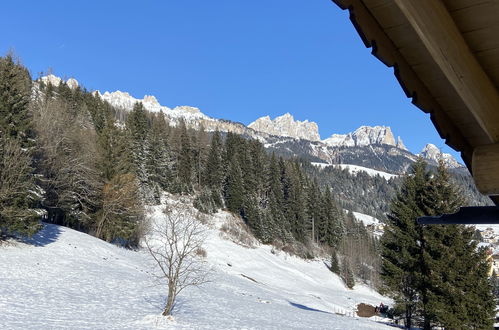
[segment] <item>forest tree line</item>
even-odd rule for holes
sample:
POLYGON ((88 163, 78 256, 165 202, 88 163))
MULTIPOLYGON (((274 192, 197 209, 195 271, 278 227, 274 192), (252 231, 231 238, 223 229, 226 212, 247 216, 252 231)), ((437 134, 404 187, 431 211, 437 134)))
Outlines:
POLYGON ((0 60, 0 139, 1 175, 5 177, 0 184, 0 226, 3 236, 13 233, 33 234, 40 226, 41 216, 47 222, 68 226, 108 241, 134 247, 138 245, 144 229, 144 204, 158 204, 163 192, 193 195, 195 207, 208 214, 223 208, 240 216, 262 243, 293 246, 292 252, 305 257, 312 257, 310 246, 314 244, 329 248, 333 253, 334 269, 352 284, 354 276, 370 281, 377 264, 377 243, 367 232, 363 225, 339 207, 332 189, 322 187, 304 172, 301 163, 267 153, 260 142, 230 133, 209 132, 188 129, 185 122, 170 123, 163 113, 150 113, 138 102, 130 112, 113 107, 98 96, 80 87, 72 88, 63 82, 56 86, 41 80, 33 82, 27 70, 9 54, 0 60), (357 253, 362 245, 362 251, 369 251, 368 255, 357 253))

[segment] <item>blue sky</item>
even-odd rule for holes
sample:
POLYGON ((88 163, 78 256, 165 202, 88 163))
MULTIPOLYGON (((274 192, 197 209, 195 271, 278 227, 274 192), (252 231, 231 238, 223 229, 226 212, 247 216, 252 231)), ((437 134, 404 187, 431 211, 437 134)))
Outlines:
POLYGON ((141 99, 145 94, 155 95, 161 104, 171 107, 178 105, 196 106, 209 116, 233 120, 247 124, 264 115, 276 116, 289 112, 301 120, 308 119, 319 123, 321 137, 325 138, 334 133, 347 133, 363 125, 390 125, 395 135, 400 135, 409 149, 417 154, 428 141, 457 156, 438 135, 428 116, 412 105, 396 81, 392 71, 372 56, 364 46, 349 20, 347 12, 341 10, 329 0, 227 0, 61 1, 18 1, 4 2, 0 14, 0 51, 2 55, 12 48, 36 78, 38 74, 49 70, 62 77, 73 77, 90 90, 123 90, 141 99))

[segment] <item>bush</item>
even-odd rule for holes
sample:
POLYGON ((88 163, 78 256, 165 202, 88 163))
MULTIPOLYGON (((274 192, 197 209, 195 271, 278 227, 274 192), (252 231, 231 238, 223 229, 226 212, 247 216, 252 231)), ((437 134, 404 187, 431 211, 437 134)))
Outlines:
POLYGON ((198 257, 202 258, 206 258, 207 256, 207 252, 204 248, 200 247, 195 251, 195 255, 198 257))
POLYGON ((221 235, 240 245, 251 248, 254 248, 256 244, 256 240, 251 233, 249 229, 239 217, 234 216, 230 216, 227 220, 221 227, 221 235))

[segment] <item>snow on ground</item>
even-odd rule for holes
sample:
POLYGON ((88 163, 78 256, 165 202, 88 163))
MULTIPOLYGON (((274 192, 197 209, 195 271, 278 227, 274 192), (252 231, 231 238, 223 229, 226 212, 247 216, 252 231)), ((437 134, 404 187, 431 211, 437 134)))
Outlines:
POLYGON ((351 174, 355 175, 360 172, 364 172, 373 177, 378 175, 382 177, 386 180, 388 180, 395 177, 398 177, 398 175, 385 172, 368 168, 362 166, 347 164, 337 164, 319 163, 313 162, 312 164, 317 167, 324 168, 329 166, 333 166, 337 168, 343 169, 347 169, 351 174))
POLYGON ((358 220, 363 222, 364 226, 373 225, 375 225, 381 223, 377 218, 361 213, 357 212, 352 212, 355 218, 358 220))
MULTIPOLYGON (((166 293, 164 286, 159 286, 152 274, 155 265, 146 252, 126 250, 79 232, 60 226, 45 224, 43 230, 28 242, 0 247, 0 328, 5 329, 178 329, 381 329, 390 327, 376 320, 354 317, 355 306, 361 302, 377 305, 388 300, 361 284, 350 290, 318 260, 308 261, 287 255, 282 252, 274 254, 269 246, 259 246, 253 249, 243 247, 220 237, 219 229, 209 229, 206 246, 208 263, 211 269, 211 282, 200 287, 187 289, 180 295, 174 314, 174 322, 160 316, 166 293)), ((221 212, 209 220, 217 228, 230 215, 221 212)), ((157 206, 152 214, 157 218, 160 213, 157 206)))
POLYGON ((357 212, 352 212, 355 218, 360 221, 367 227, 367 226, 371 226, 370 230, 373 235, 378 238, 380 238, 383 234, 384 230, 384 226, 380 220, 372 216, 357 212))
POLYGON ((478 225, 474 225, 475 228, 479 230, 485 230, 489 228, 491 228, 494 232, 495 233, 499 235, 499 225, 497 224, 482 224, 478 225))

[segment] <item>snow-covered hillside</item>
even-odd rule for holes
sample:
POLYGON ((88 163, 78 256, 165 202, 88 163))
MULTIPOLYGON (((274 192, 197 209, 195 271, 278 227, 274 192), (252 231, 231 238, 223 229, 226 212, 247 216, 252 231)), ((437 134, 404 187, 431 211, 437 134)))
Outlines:
POLYGON ((337 168, 344 169, 348 170, 348 172, 354 175, 355 175, 360 172, 363 172, 373 177, 378 176, 380 176, 387 180, 391 179, 392 178, 400 176, 398 175, 389 173, 364 167, 362 166, 347 164, 336 164, 318 163, 314 162, 313 165, 318 167, 323 168, 330 166, 336 167, 337 168))
MULTIPOLYGON (((212 228, 208 232, 206 261, 212 269, 211 282, 199 288, 191 288, 180 295, 174 314, 175 321, 167 321, 160 316, 166 291, 151 275, 155 266, 145 251, 130 251, 107 243, 85 234, 60 226, 46 224, 41 232, 26 243, 14 243, 0 248, 0 308, 1 312, 0 327, 6 329, 138 329, 165 328, 198 329, 378 329, 389 327, 377 320, 354 317, 356 305, 362 302, 377 305, 388 300, 365 286, 359 285, 353 290, 347 289, 338 277, 330 272, 321 260, 307 261, 281 253, 274 254, 269 246, 260 246, 250 249, 221 238, 218 228, 231 215, 221 212, 209 220, 212 228)), ((154 218, 159 216, 160 210, 157 206, 153 211, 154 218)))

